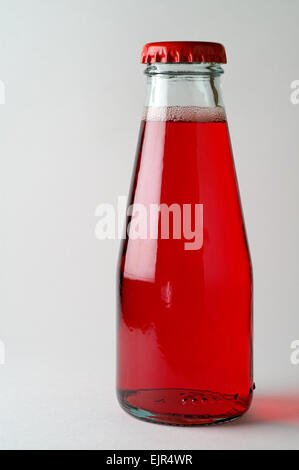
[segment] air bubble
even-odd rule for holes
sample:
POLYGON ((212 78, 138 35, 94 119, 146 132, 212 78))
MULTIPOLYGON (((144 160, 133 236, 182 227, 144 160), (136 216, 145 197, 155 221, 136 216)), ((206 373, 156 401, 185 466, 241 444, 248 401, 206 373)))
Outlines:
POLYGON ((193 106, 166 106, 162 107, 145 107, 143 119, 147 121, 154 121, 163 122, 167 121, 180 122, 226 122, 226 116, 224 108, 220 106, 208 108, 193 106))

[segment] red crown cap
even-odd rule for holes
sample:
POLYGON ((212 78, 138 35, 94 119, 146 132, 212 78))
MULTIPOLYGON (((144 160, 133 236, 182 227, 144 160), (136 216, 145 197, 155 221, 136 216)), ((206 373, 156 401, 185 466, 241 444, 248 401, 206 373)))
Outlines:
POLYGON ((158 42, 146 44, 143 48, 141 59, 141 63, 145 64, 152 63, 217 63, 226 64, 227 61, 225 49, 223 45, 219 43, 207 42, 196 42, 182 41, 176 42, 158 42))

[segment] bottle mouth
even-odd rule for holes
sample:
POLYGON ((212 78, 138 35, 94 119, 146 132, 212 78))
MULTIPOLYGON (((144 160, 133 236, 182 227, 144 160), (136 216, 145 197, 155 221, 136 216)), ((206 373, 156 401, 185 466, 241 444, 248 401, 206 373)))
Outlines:
POLYGON ((218 63, 156 63, 151 64, 147 64, 146 68, 144 73, 148 76, 158 75, 175 76, 192 76, 213 77, 217 77, 221 76, 224 72, 223 67, 218 63))

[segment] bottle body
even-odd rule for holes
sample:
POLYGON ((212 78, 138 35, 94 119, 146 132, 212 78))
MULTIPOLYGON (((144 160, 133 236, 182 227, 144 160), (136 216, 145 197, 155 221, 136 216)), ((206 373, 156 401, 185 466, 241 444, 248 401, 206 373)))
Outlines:
POLYGON ((118 370, 118 394, 121 405, 132 414, 151 421, 182 425, 215 423, 232 419, 243 414, 249 407, 253 388, 252 375, 252 281, 251 266, 224 108, 219 103, 219 90, 214 90, 210 83, 190 85, 190 75, 178 76, 179 87, 189 87, 187 105, 169 105, 170 88, 177 84, 150 84, 151 90, 141 128, 129 204, 150 209, 154 205, 160 206, 154 237, 152 231, 145 236, 131 238, 129 232, 122 246, 119 267, 118 370), (202 96, 206 98, 207 85, 214 98, 209 106, 201 106, 198 89, 204 89, 202 96), (163 232, 163 216, 168 216, 167 237, 163 232), (162 88, 166 104, 160 96, 158 103, 150 100, 157 100, 162 88), (184 225, 188 218, 188 231, 184 225))

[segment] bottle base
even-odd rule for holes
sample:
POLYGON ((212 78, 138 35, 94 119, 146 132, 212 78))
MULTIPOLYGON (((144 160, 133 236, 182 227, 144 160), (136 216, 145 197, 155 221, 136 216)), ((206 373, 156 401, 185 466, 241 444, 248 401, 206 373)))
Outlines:
POLYGON ((152 390, 138 390, 132 391, 118 390, 118 399, 122 408, 131 415, 139 419, 155 423, 179 426, 196 426, 218 424, 232 421, 241 417, 248 409, 250 405, 252 397, 252 389, 246 399, 242 398, 237 395, 223 394, 207 391, 175 389, 156 389, 152 390))

